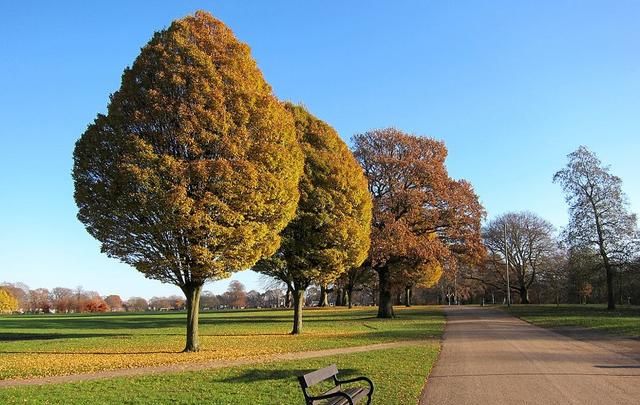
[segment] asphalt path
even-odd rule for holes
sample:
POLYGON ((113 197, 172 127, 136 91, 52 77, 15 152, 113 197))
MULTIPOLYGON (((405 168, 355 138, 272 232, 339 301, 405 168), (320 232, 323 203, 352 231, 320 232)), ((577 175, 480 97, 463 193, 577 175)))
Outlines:
POLYGON ((447 323, 440 357, 425 386, 420 404, 448 405, 481 404, 499 405, 504 404, 599 404, 629 404, 640 405, 640 341, 621 338, 598 338, 592 334, 581 340, 579 331, 572 330, 570 336, 534 326, 494 308, 462 307, 446 307, 447 323))

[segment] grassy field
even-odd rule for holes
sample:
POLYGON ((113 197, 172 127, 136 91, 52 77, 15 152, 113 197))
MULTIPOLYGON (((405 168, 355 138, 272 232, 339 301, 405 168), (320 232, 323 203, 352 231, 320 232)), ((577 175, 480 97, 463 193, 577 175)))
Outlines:
POLYGON ((544 327, 576 326, 594 329, 618 335, 634 337, 640 337, 640 306, 622 306, 614 311, 608 311, 605 305, 561 305, 557 307, 553 305, 515 305, 510 309, 510 313, 534 324, 544 327))
POLYGON ((427 342, 423 345, 322 358, 272 363, 196 372, 175 373, 124 379, 119 378, 89 382, 18 388, 8 388, 0 390, 0 404, 76 404, 99 403, 148 404, 198 404, 202 403, 221 404, 290 404, 303 403, 303 396, 295 376, 334 363, 344 372, 340 378, 367 374, 375 383, 374 404, 416 404, 426 377, 437 356, 440 345, 436 342, 427 342))
POLYGON ((439 309, 432 307, 397 308, 398 319, 390 320, 375 319, 375 308, 337 309, 310 309, 305 311, 304 334, 300 336, 289 336, 292 312, 288 310, 253 310, 210 312, 202 314, 200 320, 201 351, 197 353, 180 353, 184 345, 185 313, 72 315, 0 316, 0 379, 30 378, 145 366, 257 357, 262 355, 364 345, 392 341, 440 338, 444 325, 444 317, 439 309))

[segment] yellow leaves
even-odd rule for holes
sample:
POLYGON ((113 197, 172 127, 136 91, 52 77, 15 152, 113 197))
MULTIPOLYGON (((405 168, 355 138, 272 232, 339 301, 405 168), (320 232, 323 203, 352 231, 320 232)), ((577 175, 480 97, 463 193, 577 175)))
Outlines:
MULTIPOLYGON (((369 246, 371 203, 364 174, 345 144, 330 126, 314 117, 302 107, 286 104, 288 110, 294 118, 297 132, 297 136, 305 156, 304 172, 299 184, 300 198, 295 217, 283 232, 283 243, 280 249, 280 253, 288 265, 292 277, 296 279, 312 279, 324 282, 331 282, 348 268, 360 265, 366 256, 369 246)), ((269 272, 270 266, 263 266, 263 270, 269 272)))
POLYGON ((18 301, 10 292, 5 289, 0 287, 0 313, 10 313, 18 309, 18 301))
MULTIPOLYGON (((52 316, 42 318, 43 325, 54 325, 60 321, 58 329, 45 330, 51 338, 60 333, 59 338, 4 342, 0 348, 0 379, 30 378, 57 375, 63 375, 129 368, 177 364, 190 364, 215 360, 231 360, 241 358, 254 358, 265 355, 371 344, 404 339, 413 339, 431 336, 434 332, 432 309, 426 311, 422 308, 397 308, 408 316, 389 322, 372 318, 374 310, 366 308, 357 308, 350 310, 344 309, 308 310, 305 334, 300 336, 288 335, 291 311, 254 311, 202 313, 200 335, 202 351, 195 353, 180 353, 184 346, 184 339, 177 325, 183 323, 183 316, 168 314, 77 316, 64 317, 52 316), (88 325, 97 325, 106 329, 92 328, 88 325)), ((6 317, 14 322, 32 322, 29 318, 6 317)), ((7 331, 3 318, 0 323, 3 333, 7 331)), ((36 331, 41 332, 40 324, 32 324, 36 331)), ((29 330, 20 327, 20 334, 29 330)))
POLYGON ((181 268, 204 279, 225 277, 228 271, 248 268, 261 257, 272 252, 280 242, 279 233, 294 216, 299 194, 297 186, 303 163, 292 119, 283 106, 276 100, 246 46, 237 40, 229 28, 208 13, 199 12, 175 22, 167 29, 156 34, 142 50, 130 69, 125 70, 120 89, 112 95, 107 116, 100 116, 78 141, 74 154, 75 197, 80 210, 79 218, 96 238, 102 242, 102 251, 146 271, 147 276, 171 282, 173 270, 181 268), (193 262, 195 269, 187 269, 193 262))

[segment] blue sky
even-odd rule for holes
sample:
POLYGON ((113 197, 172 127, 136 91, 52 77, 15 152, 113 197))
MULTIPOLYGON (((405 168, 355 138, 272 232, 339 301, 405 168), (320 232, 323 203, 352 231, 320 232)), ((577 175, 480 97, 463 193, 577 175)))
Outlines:
MULTIPOLYGON (((332 124, 347 141, 354 133, 389 126, 445 140, 449 153, 448 166, 451 176, 471 180, 490 217, 509 211, 532 210, 561 228, 567 221, 566 208, 559 186, 551 183, 552 174, 564 165, 566 155, 583 143, 596 152, 620 176, 634 212, 640 212, 640 178, 637 173, 640 151, 640 2, 636 1, 392 1, 253 1, 128 1, 0 2, 0 56, 0 281, 25 282, 31 287, 80 286, 106 294, 153 296, 181 293, 176 287, 145 279, 135 270, 101 254, 98 245, 77 221, 71 174, 73 144, 98 112, 105 112, 109 94, 118 89, 121 75, 153 33, 176 19, 203 8, 227 23, 241 40, 249 44, 258 63, 278 97, 304 103, 314 114, 332 124)), ((244 271, 233 276, 252 288, 261 289, 263 284, 254 273, 244 271)), ((205 288, 218 292, 225 291, 228 280, 210 284, 205 288)))

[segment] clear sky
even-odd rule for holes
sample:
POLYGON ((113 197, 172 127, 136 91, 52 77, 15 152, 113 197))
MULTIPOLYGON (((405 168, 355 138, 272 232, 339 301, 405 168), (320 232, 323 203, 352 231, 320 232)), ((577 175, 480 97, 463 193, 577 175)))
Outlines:
MULTIPOLYGON (((154 32, 168 26, 171 21, 204 8, 233 28, 238 38, 249 44, 262 71, 280 98, 304 103, 312 112, 335 127, 347 142, 354 133, 389 126, 445 140, 449 151, 448 166, 451 176, 471 180, 490 217, 512 210, 531 210, 561 228, 567 221, 566 208, 560 188, 551 181, 554 172, 564 166, 566 155, 583 143, 592 149, 620 176, 634 212, 640 212, 640 25, 640 2, 632 0, 430 1, 112 1, 31 1, 0 2, 0 273, 0 281, 24 282, 32 287, 79 286, 105 294, 153 296, 181 293, 177 288, 146 279, 133 269, 100 253, 99 247, 76 218, 71 174, 73 145, 98 112, 105 112, 109 94, 119 87, 121 74, 154 32)), ((251 288, 262 289, 263 284, 253 272, 245 271, 234 276, 251 288)), ((210 284, 205 288, 218 292, 225 291, 228 280, 210 284)))

